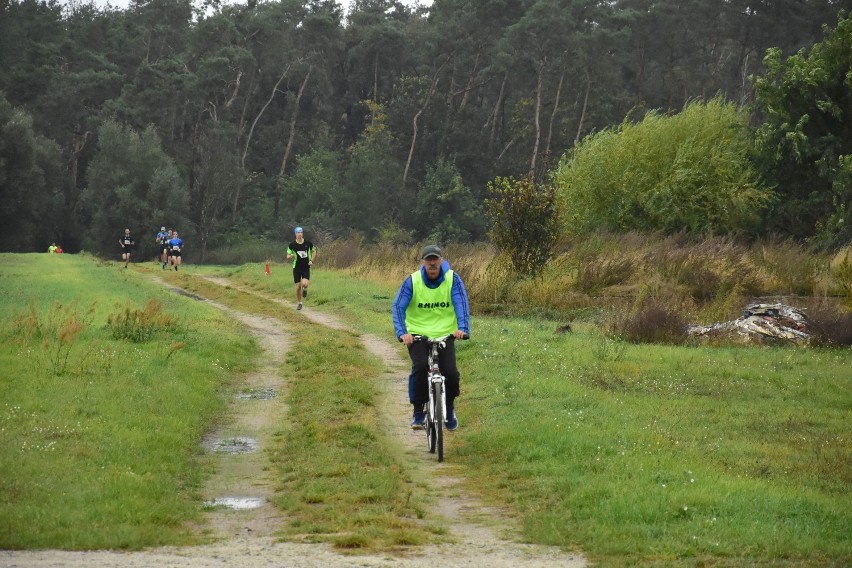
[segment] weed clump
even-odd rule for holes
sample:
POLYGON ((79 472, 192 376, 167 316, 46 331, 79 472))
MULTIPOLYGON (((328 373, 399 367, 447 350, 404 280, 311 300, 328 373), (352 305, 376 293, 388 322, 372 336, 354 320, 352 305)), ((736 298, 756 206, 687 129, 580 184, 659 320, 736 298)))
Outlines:
POLYGON ((636 305, 631 311, 615 312, 608 322, 608 333, 612 336, 620 338, 631 343, 652 343, 683 344, 688 338, 688 323, 680 311, 657 299, 647 298, 636 305))
POLYGON ((810 310, 807 319, 810 332, 812 345, 836 347, 847 346, 852 346, 852 313, 839 311, 832 306, 822 305, 810 310))
POLYGON ((20 314, 13 319, 10 331, 12 336, 23 342, 38 342, 42 345, 37 357, 40 367, 48 369, 54 375, 63 375, 68 367, 70 353, 80 335, 90 325, 94 311, 94 302, 86 312, 81 312, 76 303, 65 305, 55 301, 45 314, 39 312, 34 301, 31 301, 27 312, 20 314))
POLYGON ((352 239, 338 239, 328 244, 323 250, 323 262, 329 266, 338 269, 345 269, 355 266, 358 262, 360 255, 362 243, 362 239, 359 235, 352 239))
POLYGON ((142 343, 150 341, 162 334, 175 331, 177 327, 177 319, 163 312, 163 305, 158 301, 150 298, 142 310, 126 307, 123 312, 108 316, 107 325, 115 339, 125 339, 137 343, 142 343))

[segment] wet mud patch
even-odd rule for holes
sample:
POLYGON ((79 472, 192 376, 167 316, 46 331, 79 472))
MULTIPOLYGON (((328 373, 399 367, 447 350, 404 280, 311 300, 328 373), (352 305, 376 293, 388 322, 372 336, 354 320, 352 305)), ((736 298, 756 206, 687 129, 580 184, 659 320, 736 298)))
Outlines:
POLYGON ((237 398, 241 400, 271 400, 277 398, 278 392, 276 388, 270 387, 260 387, 258 388, 249 389, 241 391, 237 394, 237 398))
POLYGON ((204 302, 208 301, 206 298, 199 296, 181 288, 177 288, 173 287, 171 291, 180 295, 188 297, 195 300, 204 302))
POLYGON ((210 501, 206 501, 205 505, 209 507, 222 507, 227 509, 240 510, 246 510, 259 508, 266 504, 266 499, 259 497, 248 497, 228 496, 214 499, 210 501))
POLYGON ((207 450, 219 453, 235 454, 233 455, 252 453, 258 450, 259 446, 258 442, 254 438, 237 436, 239 437, 213 438, 206 440, 203 445, 207 450))

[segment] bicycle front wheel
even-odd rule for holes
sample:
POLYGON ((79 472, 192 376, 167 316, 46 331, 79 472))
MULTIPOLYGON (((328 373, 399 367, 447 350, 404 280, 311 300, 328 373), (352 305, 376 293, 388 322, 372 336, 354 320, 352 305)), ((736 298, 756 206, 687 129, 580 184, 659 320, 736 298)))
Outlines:
POLYGON ((434 415, 435 436, 438 461, 442 463, 444 454, 443 439, 444 412, 442 384, 436 383, 431 386, 434 390, 432 394, 436 402, 434 415))
POLYGON ((434 413, 434 401, 431 397, 433 393, 433 389, 430 386, 430 399, 426 411, 426 433, 429 453, 435 453, 436 449, 436 438, 435 433, 436 429, 436 425, 434 413))

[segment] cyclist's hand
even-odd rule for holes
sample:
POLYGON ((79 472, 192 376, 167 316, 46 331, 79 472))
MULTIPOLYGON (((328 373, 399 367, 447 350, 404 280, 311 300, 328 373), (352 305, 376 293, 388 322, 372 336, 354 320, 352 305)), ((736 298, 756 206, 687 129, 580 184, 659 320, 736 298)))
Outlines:
POLYGON ((457 331, 453 332, 453 336, 457 339, 468 339, 468 336, 469 337, 467 333, 461 330, 455 330, 457 331))
POLYGON ((407 346, 410 346, 413 342, 413 336, 409 333, 405 333, 407 334, 403 334, 399 339, 407 346))

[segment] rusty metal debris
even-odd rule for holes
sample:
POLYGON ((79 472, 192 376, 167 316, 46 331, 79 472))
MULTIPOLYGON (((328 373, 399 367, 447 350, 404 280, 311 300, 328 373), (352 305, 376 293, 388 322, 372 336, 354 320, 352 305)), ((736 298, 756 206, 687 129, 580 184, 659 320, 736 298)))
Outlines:
POLYGON ((699 337, 738 340, 744 342, 762 342, 766 340, 781 340, 799 344, 806 344, 810 338, 806 317, 802 310, 780 303, 773 304, 753 303, 745 307, 742 317, 732 321, 719 323, 706 326, 690 326, 687 330, 689 335, 699 337))

